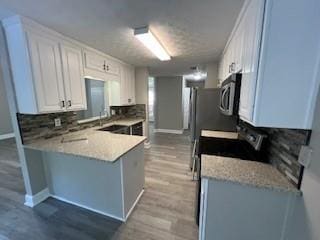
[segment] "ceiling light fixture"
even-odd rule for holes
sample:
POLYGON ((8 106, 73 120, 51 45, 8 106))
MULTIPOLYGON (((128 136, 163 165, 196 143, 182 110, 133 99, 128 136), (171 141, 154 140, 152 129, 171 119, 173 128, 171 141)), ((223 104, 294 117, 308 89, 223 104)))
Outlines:
POLYGON ((170 55, 169 55, 161 44, 150 30, 149 27, 141 27, 143 28, 138 28, 134 29, 134 33, 135 37, 139 39, 150 51, 162 61, 166 61, 171 60, 171 59, 170 55))

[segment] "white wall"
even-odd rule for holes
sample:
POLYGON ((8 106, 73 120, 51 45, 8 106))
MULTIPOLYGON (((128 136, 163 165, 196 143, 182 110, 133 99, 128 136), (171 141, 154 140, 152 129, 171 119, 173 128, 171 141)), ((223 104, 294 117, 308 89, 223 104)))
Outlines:
POLYGON ((156 77, 155 82, 156 103, 155 104, 155 129, 179 131, 183 131, 183 96, 182 92, 183 82, 182 76, 166 76, 161 77, 156 77))
POLYGON ((2 78, 2 73, 0 73, 0 138, 1 136, 2 135, 12 133, 13 131, 12 127, 11 122, 10 114, 8 105, 7 98, 5 90, 4 82, 2 78))
POLYGON ((207 73, 207 78, 205 82, 205 88, 217 88, 219 82, 218 79, 218 63, 216 62, 211 62, 206 65, 207 73))
POLYGON ((305 169, 302 184, 302 189, 303 195, 298 201, 292 217, 293 223, 289 229, 289 236, 286 238, 289 240, 320 240, 320 92, 318 95, 317 102, 310 143, 310 147, 313 149, 312 160, 311 164, 309 168, 305 169))
POLYGON ((137 67, 139 68, 135 68, 135 93, 136 103, 139 104, 145 104, 146 106, 146 118, 144 132, 145 130, 145 135, 148 139, 149 137, 149 121, 148 100, 148 94, 149 90, 148 85, 149 72, 147 68, 145 67, 137 67))

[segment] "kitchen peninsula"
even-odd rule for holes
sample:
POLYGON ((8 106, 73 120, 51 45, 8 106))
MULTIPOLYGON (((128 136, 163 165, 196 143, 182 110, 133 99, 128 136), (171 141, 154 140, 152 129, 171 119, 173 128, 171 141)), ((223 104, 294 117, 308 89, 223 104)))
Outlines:
POLYGON ((38 140, 24 145, 26 152, 26 161, 28 165, 30 182, 33 189, 32 196, 27 195, 25 204, 32 207, 50 197, 55 198, 125 222, 143 193, 144 181, 144 143, 145 137, 115 134, 97 130, 101 127, 96 127, 88 129, 66 134, 52 138, 38 140))

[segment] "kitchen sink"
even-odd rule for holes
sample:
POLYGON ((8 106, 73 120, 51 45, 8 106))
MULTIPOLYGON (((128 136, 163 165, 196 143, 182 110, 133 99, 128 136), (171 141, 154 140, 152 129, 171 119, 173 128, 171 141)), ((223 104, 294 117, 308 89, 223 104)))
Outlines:
POLYGON ((114 124, 116 125, 111 125, 97 130, 102 131, 106 131, 119 134, 125 134, 129 135, 130 133, 129 127, 121 125, 118 125, 114 124))

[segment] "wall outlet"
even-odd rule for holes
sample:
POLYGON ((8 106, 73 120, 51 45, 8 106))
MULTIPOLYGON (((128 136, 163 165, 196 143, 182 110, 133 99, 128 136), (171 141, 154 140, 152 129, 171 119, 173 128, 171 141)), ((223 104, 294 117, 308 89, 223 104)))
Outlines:
POLYGON ((61 119, 59 118, 58 118, 54 119, 55 128, 56 127, 60 127, 61 125, 61 119))
POLYGON ((114 115, 116 115, 116 111, 113 109, 112 108, 111 113, 112 117, 114 115))
POLYGON ((302 146, 300 150, 299 157, 300 158, 298 160, 300 164, 307 168, 310 166, 313 150, 311 147, 307 146, 302 146))

